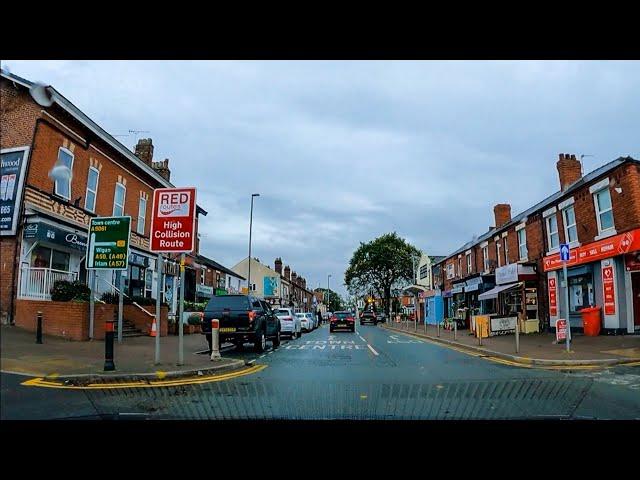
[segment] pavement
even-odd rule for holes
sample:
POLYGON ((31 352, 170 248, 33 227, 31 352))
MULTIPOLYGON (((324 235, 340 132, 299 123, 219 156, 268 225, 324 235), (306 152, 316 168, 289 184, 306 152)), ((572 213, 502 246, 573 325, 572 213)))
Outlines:
POLYGON ((590 337, 574 333, 569 353, 564 343, 557 344, 555 334, 543 333, 520 334, 519 339, 519 353, 515 353, 515 335, 503 335, 482 339, 482 346, 479 341, 469 330, 458 330, 454 341, 454 331, 441 329, 439 338, 435 325, 428 325, 426 335, 424 325, 418 324, 416 329, 413 322, 384 323, 384 328, 409 334, 413 336, 479 353, 497 357, 525 365, 556 366, 605 365, 632 364, 640 362, 640 335, 622 335, 590 337))
POLYGON ((356 332, 330 332, 324 325, 298 339, 284 341, 280 347, 258 354, 248 350, 240 351, 230 348, 223 356, 253 364, 242 374, 216 375, 199 380, 185 379, 164 385, 137 385, 93 388, 31 383, 22 376, 1 373, 0 419, 126 419, 305 420, 524 419, 640 419, 640 372, 637 367, 625 365, 595 366, 531 367, 475 352, 455 348, 377 326, 356 326, 356 332))
POLYGON ((178 336, 160 337, 160 363, 155 365, 155 338, 147 336, 139 337, 124 337, 122 343, 114 342, 114 360, 116 371, 104 372, 105 344, 103 340, 87 341, 74 341, 52 336, 44 336, 42 345, 35 342, 35 334, 14 326, 2 325, 0 329, 0 369, 4 372, 51 379, 72 380, 76 383, 80 382, 121 381, 133 381, 219 374, 244 367, 246 362, 241 359, 226 358, 213 362, 207 353, 208 345, 204 336, 200 334, 184 335, 184 364, 178 367, 178 336))

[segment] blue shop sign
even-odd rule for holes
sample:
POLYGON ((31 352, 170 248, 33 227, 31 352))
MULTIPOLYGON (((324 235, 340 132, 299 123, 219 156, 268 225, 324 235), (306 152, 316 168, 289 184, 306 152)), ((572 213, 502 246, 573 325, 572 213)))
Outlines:
POLYGON ((87 250, 87 236, 82 234, 61 229, 57 227, 41 222, 27 224, 24 229, 23 234, 23 239, 35 239, 39 241, 45 242, 84 252, 87 250))

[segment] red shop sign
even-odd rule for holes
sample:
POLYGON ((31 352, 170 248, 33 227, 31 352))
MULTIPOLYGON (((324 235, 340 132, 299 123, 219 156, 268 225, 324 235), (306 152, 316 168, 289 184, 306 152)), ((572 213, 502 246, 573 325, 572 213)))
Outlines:
POLYGON ((162 188, 154 190, 152 217, 150 251, 158 253, 163 252, 184 253, 194 251, 196 194, 196 187, 186 187, 184 188, 162 188))
POLYGON ((549 288, 550 316, 557 316, 557 297, 556 278, 549 278, 548 282, 549 288))
POLYGON ((604 296, 604 311, 605 315, 611 315, 615 314, 615 288, 614 286, 615 280, 612 266, 607 266, 602 269, 603 286, 604 296))
MULTIPOLYGON (((567 266, 573 266, 612 257, 633 251, 640 250, 640 229, 636 229, 625 233, 617 235, 579 247, 571 249, 570 256, 567 266)), ((552 255, 543 258, 543 268, 544 272, 562 268, 563 263, 560 259, 559 253, 552 255)))
POLYGON ((556 322, 556 339, 558 343, 562 340, 566 340, 567 324, 566 320, 562 319, 558 319, 556 322))

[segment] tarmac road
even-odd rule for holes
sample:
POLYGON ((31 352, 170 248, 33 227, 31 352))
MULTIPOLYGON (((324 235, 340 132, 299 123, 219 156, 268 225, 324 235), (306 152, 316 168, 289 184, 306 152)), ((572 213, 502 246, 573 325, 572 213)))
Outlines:
POLYGON ((2 373, 2 419, 100 418, 111 419, 361 419, 366 420, 391 419, 640 419, 640 370, 636 367, 616 367, 605 369, 564 371, 526 368, 498 363, 375 326, 357 326, 357 332, 329 332, 327 324, 299 339, 283 342, 280 348, 259 355, 249 349, 223 348, 223 356, 251 360, 265 368, 252 374, 217 382, 179 385, 159 388, 123 388, 103 390, 65 390, 21 385, 25 377, 2 373))

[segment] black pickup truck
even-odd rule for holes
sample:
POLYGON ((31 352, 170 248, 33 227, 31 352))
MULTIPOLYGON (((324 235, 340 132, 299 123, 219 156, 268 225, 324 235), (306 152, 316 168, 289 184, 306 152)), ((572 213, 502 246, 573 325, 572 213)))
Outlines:
POLYGON ((267 339, 271 340, 274 348, 280 346, 280 322, 278 318, 266 302, 250 295, 224 295, 212 297, 205 308, 202 327, 202 332, 206 337, 211 351, 211 319, 219 319, 219 344, 226 342, 234 343, 238 349, 243 348, 245 342, 253 343, 255 351, 260 352, 265 351, 267 339))

